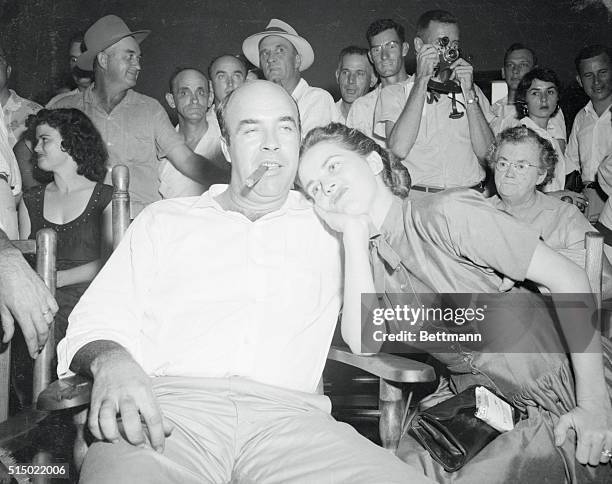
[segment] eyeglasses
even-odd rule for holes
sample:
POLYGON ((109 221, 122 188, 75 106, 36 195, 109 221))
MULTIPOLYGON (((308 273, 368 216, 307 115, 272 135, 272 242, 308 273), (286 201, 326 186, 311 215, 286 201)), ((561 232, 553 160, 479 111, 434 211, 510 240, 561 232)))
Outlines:
POLYGON ((383 49, 387 51, 394 51, 399 49, 399 43, 396 41, 389 41, 382 44, 376 45, 370 47, 370 52, 373 57, 379 57, 383 49))
POLYGON ((507 172, 511 165, 514 167, 517 173, 522 174, 526 174, 528 167, 533 167, 539 170, 539 166, 533 164, 522 162, 514 162, 502 160, 496 161, 496 169, 501 172, 507 172))

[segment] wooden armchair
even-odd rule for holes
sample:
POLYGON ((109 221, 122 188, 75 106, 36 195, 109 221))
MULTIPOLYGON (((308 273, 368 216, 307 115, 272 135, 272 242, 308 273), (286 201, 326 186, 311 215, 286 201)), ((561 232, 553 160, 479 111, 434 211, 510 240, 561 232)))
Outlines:
MULTIPOLYGON (((360 356, 338 347, 332 347, 327 358, 362 369, 378 377, 380 381, 379 395, 380 435, 384 447, 394 451, 397 447, 401 432, 401 423, 405 410, 404 387, 408 384, 434 381, 436 377, 433 367, 420 362, 392 355, 360 356)), ((85 409, 90 400, 91 390, 91 380, 78 375, 73 377, 56 380, 41 393, 37 401, 38 411, 43 415, 56 410, 72 409, 85 409)), ((113 244, 116 248, 130 222, 129 215, 129 199, 128 190, 129 174, 125 166, 116 166, 113 171, 113 183, 115 190, 113 197, 113 244)), ((75 456, 75 462, 80 462, 79 458, 75 456)), ((75 445, 75 450, 80 446, 75 445)))

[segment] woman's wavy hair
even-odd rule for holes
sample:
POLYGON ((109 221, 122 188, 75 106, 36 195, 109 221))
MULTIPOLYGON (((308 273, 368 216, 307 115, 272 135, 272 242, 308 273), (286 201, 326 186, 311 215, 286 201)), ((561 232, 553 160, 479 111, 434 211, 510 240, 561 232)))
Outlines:
MULTIPOLYGON (((561 83, 556 73, 550 69, 537 67, 526 73, 519 83, 515 96, 515 106, 517 113, 517 119, 521 119, 529 114, 526 100, 527 92, 531 86, 532 82, 537 79, 554 84, 559 94, 561 93, 561 83)), ((559 102, 551 116, 555 116, 559 109, 559 102)))
POLYGON ((539 150, 539 172, 546 171, 546 176, 542 182, 536 187, 540 190, 553 179, 555 169, 558 159, 556 152, 551 143, 547 140, 538 135, 535 131, 525 126, 518 126, 505 129, 497 135, 495 142, 490 148, 487 157, 487 161, 492 171, 495 171, 495 165, 499 158, 499 151, 505 143, 510 143, 517 144, 529 142, 533 143, 539 150))
POLYGON ((408 170, 396 157, 380 146, 373 140, 358 130, 349 128, 342 124, 338 123, 331 123, 326 126, 316 128, 311 130, 301 144, 300 153, 300 157, 311 148, 321 142, 333 142, 341 145, 345 148, 359 154, 364 157, 373 152, 379 153, 383 163, 382 179, 386 186, 390 189, 393 194, 402 198, 407 198, 410 189, 411 179, 408 170))
POLYGON ((77 173, 84 176, 92 181, 101 182, 106 174, 106 164, 108 155, 105 145, 99 132, 90 119, 79 109, 63 109, 42 109, 37 113, 29 116, 27 122, 28 132, 34 133, 37 126, 46 125, 57 130, 62 138, 61 148, 69 154, 77 164, 77 173))

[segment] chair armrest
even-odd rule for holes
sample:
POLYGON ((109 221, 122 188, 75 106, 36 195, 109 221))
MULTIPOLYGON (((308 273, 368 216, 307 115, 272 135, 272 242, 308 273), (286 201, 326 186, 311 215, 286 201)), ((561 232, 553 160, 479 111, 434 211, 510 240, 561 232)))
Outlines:
POLYGON ((348 350, 333 345, 328 352, 328 359, 344 363, 363 370, 385 380, 400 383, 430 382, 435 381, 436 377, 434 368, 427 364, 404 357, 387 354, 379 354, 368 356, 354 354, 348 350))
POLYGON ((71 377, 60 379, 53 382, 44 390, 39 395, 36 407, 40 410, 53 411, 67 409, 89 404, 91 396, 91 392, 92 384, 91 380, 80 375, 76 375, 71 377))

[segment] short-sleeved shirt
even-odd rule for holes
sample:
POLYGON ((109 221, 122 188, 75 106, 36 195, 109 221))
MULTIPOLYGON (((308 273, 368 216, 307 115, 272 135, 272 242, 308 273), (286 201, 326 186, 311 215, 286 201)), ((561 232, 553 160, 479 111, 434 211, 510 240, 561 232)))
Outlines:
POLYGON ((384 136, 380 137, 374 133, 374 116, 375 110, 382 87, 379 83, 376 88, 363 96, 355 100, 352 105, 347 117, 346 124, 349 128, 356 129, 375 140, 382 147, 386 148, 386 140, 384 136))
POLYGON ((475 190, 457 188, 419 199, 413 200, 395 198, 380 230, 381 234, 400 257, 403 270, 390 271, 385 279, 385 292, 406 292, 417 281, 434 292, 447 293, 482 293, 497 292, 502 280, 502 274, 518 281, 524 280, 539 238, 538 232, 509 215, 502 212, 475 190))
POLYGON ((606 109, 602 115, 598 116, 594 109, 591 100, 585 107, 576 115, 565 154, 568 164, 581 172, 583 181, 588 182, 594 181, 598 168, 603 159, 612 152, 611 115, 610 110, 606 109))
POLYGON ((22 189, 22 182, 19 167, 14 155, 9 139, 9 133, 4 118, 4 113, 0 109, 0 177, 6 181, 11 189, 12 194, 15 196, 21 193, 22 189))
POLYGON ((130 182, 129 189, 131 200, 131 214, 134 218, 145 206, 160 199, 158 174, 159 168, 159 159, 184 142, 183 138, 173 127, 166 112, 159 102, 148 96, 129 90, 119 104, 108 114, 94 96, 93 85, 82 92, 63 98, 51 108, 76 108, 88 115, 101 134, 109 154, 109 174, 112 167, 118 164, 125 164, 130 169, 130 182))
MULTIPOLYGON (((457 110, 465 113, 460 119, 452 119, 448 117, 452 110, 451 96, 442 95, 437 102, 424 104, 419 131, 413 147, 402 162, 409 170, 413 185, 422 185, 445 188, 473 186, 485 178, 485 170, 480 164, 473 150, 471 141, 467 116, 465 109, 466 101, 460 92, 457 96, 457 110)), ((413 78, 404 82, 385 87, 381 92, 375 112, 374 123, 374 132, 381 137, 385 137, 387 121, 395 123, 402 112, 414 85, 413 78)), ((475 90, 479 99, 479 104, 488 122, 492 117, 489 101, 476 85, 475 90)))
POLYGON ((564 202, 555 197, 536 191, 533 199, 527 204, 519 207, 507 206, 497 194, 488 200, 499 209, 517 218, 535 230, 539 232, 540 238, 551 248, 561 253, 584 268, 585 252, 584 241, 586 232, 595 230, 588 220, 578 209, 575 205, 564 202))
MULTIPOLYGON (((491 109, 494 117, 489 123, 492 130, 495 135, 499 134, 506 127, 511 125, 510 121, 517 118, 517 112, 514 104, 508 104, 507 96, 492 104, 491 109)), ((563 111, 559 108, 557 112, 549 121, 547 128, 548 132, 553 138, 567 140, 567 133, 563 111)))
POLYGON ((79 93, 79 89, 78 88, 74 88, 74 89, 65 92, 61 92, 50 99, 47 103, 45 107, 48 108, 52 107, 55 104, 65 98, 79 93))
POLYGON ((312 87, 302 78, 298 83, 291 94, 298 106, 301 122, 301 126, 302 140, 307 135, 310 130, 316 127, 324 126, 334 121, 338 121, 335 104, 331 95, 326 91, 320 88, 312 87))
POLYGON ((20 137, 26 129, 26 122, 29 115, 37 113, 43 107, 38 104, 28 99, 19 96, 14 90, 10 90, 10 95, 7 101, 2 107, 6 125, 8 129, 9 141, 12 148, 20 138, 20 137))
MULTIPOLYGON (((159 192, 164 199, 180 197, 195 196, 201 195, 204 191, 204 187, 197 182, 185 176, 172 165, 166 158, 161 160, 159 176, 160 182, 159 192)), ((212 161, 218 165, 223 163, 227 163, 221 149, 220 139, 221 135, 220 130, 216 116, 212 109, 206 113, 206 117, 208 124, 208 128, 196 146, 194 152, 212 161)), ((175 130, 179 131, 179 126, 177 125, 175 130)))

